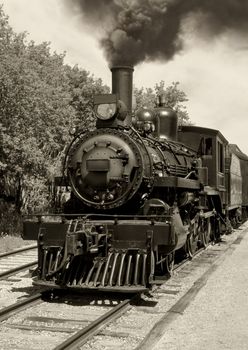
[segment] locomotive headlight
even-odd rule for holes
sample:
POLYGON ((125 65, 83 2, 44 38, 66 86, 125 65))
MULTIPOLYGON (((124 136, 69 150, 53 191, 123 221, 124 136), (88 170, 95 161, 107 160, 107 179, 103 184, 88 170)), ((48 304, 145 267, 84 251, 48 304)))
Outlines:
POLYGON ((117 107, 115 103, 107 103, 105 104, 101 104, 97 105, 96 112, 98 118, 102 120, 107 120, 112 118, 116 112, 117 107))

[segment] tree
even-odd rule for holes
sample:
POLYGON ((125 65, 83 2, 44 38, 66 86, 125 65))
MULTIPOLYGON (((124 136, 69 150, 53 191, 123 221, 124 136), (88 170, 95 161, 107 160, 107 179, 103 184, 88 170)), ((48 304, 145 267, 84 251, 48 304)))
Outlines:
POLYGON ((96 79, 88 72, 79 68, 78 66, 71 67, 67 65, 65 68, 70 81, 69 86, 69 90, 71 97, 70 104, 73 108, 76 114, 76 120, 75 122, 77 126, 82 127, 87 123, 87 127, 91 127, 94 125, 95 119, 93 116, 92 104, 93 96, 96 94, 105 93, 109 93, 110 91, 109 87, 104 86, 101 79, 96 79))
POLYGON ((69 131, 74 125, 83 124, 88 128, 92 123, 90 101, 93 94, 97 92, 108 92, 107 87, 103 86, 102 81, 91 76, 89 72, 77 67, 71 67, 64 64, 64 54, 51 53, 49 43, 44 43, 37 45, 32 41, 28 42, 26 33, 16 34, 9 25, 8 19, 0 6, 0 155, 0 198, 10 201, 14 201, 18 211, 27 212, 30 208, 36 211, 48 206, 48 194, 45 190, 47 179, 53 176, 58 170, 58 160, 62 158, 63 151, 71 138, 69 131))
POLYGON ((139 89, 135 87, 134 88, 134 96, 135 104, 134 109, 137 110, 140 108, 145 107, 149 109, 155 108, 154 107, 155 105, 156 95, 153 89, 151 88, 145 88, 143 87, 139 89))
POLYGON ((190 124, 189 116, 186 107, 183 103, 188 101, 186 93, 179 89, 179 82, 172 82, 172 84, 165 88, 165 83, 166 82, 162 81, 155 85, 154 89, 148 88, 146 89, 142 87, 141 89, 135 88, 134 90, 134 94, 136 101, 136 110, 142 107, 154 108, 156 101, 156 96, 163 94, 165 97, 165 101, 167 106, 173 108, 177 113, 179 120, 179 124, 183 125, 184 124, 190 124))

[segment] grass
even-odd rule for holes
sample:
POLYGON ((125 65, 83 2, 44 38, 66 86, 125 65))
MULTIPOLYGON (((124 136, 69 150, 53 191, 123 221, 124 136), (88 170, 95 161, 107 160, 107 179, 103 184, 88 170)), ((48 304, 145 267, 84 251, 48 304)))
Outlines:
POLYGON ((0 254, 8 252, 17 249, 26 245, 36 243, 33 241, 24 241, 21 236, 22 230, 22 219, 21 215, 17 213, 13 204, 10 204, 0 200, 0 254))
POLYGON ((17 249, 26 245, 33 244, 35 244, 35 241, 25 241, 20 237, 8 235, 7 235, 3 237, 0 237, 0 253, 2 253, 9 252, 9 251, 17 249))
POLYGON ((0 254, 13 250, 14 250, 26 245, 36 243, 33 241, 25 241, 21 238, 22 228, 22 217, 17 211, 15 207, 12 203, 5 202, 0 200, 0 254))

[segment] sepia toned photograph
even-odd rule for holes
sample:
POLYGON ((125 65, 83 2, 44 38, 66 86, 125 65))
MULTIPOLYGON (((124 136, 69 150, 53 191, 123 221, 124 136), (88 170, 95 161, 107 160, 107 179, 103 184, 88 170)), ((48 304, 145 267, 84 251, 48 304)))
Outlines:
POLYGON ((243 0, 0 0, 0 350, 118 350, 206 350, 248 350, 248 136, 248 78, 248 3, 243 0))

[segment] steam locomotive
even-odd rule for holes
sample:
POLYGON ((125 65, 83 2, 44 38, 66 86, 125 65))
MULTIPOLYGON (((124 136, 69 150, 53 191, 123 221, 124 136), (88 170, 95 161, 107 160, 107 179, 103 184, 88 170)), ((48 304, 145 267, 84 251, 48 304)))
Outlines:
POLYGON ((183 254, 192 257, 200 246, 206 247, 210 240, 216 240, 226 230, 239 223, 248 206, 248 190, 242 178, 248 170, 248 158, 237 147, 231 146, 219 131, 191 126, 184 126, 178 129, 177 114, 165 105, 163 96, 159 96, 155 110, 141 109, 133 117, 131 112, 133 68, 126 66, 112 67, 112 94, 94 96, 94 111, 96 118, 96 128, 91 131, 84 130, 78 131, 67 149, 61 178, 57 179, 56 190, 67 187, 69 195, 64 204, 60 204, 60 213, 26 216, 24 222, 24 239, 38 239, 38 268, 32 283, 39 285, 62 288, 87 289, 128 292, 143 291, 172 273, 175 254, 183 254))

